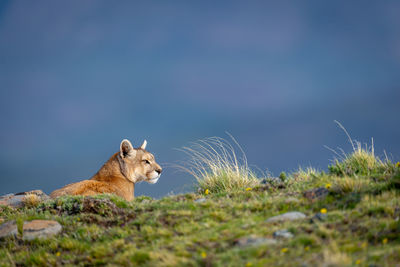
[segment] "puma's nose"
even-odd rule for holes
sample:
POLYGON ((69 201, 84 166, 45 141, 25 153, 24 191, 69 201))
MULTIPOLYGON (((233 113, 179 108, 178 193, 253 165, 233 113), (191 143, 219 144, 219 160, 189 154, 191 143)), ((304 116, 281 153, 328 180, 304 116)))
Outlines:
POLYGON ((159 174, 161 174, 162 170, 161 168, 156 170, 155 171, 159 174))

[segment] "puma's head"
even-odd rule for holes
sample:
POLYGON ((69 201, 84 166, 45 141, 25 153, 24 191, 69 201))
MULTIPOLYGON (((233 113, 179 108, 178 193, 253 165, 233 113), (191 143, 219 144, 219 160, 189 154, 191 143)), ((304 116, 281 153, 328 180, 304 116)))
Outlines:
POLYGON ((134 148, 129 140, 125 139, 120 143, 120 150, 118 158, 123 175, 130 181, 134 183, 142 181, 145 181, 152 184, 156 183, 161 175, 162 169, 156 162, 154 156, 149 152, 145 150, 147 144, 146 139, 143 143, 140 148, 134 148))

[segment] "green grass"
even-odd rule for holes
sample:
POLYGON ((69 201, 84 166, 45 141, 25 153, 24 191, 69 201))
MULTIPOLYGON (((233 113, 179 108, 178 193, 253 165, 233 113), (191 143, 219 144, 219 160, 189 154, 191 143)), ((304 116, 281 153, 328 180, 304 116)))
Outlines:
POLYGON ((341 149, 341 154, 331 149, 338 157, 340 159, 335 159, 333 165, 329 166, 329 171, 333 174, 340 176, 359 176, 392 175, 394 170, 394 166, 386 156, 386 160, 382 160, 375 155, 373 138, 369 147, 366 143, 364 147, 360 142, 352 139, 347 131, 339 122, 335 121, 343 130, 346 134, 351 145, 353 150, 351 154, 347 154, 341 149))
POLYGON ((189 159, 184 166, 179 167, 197 179, 199 191, 215 193, 230 192, 253 187, 259 183, 255 172, 248 167, 246 156, 239 144, 231 135, 233 145, 225 139, 217 137, 213 137, 197 141, 188 147, 183 147, 182 151, 188 155, 189 159), (236 150, 240 151, 238 156, 236 150))
POLYGON ((200 143, 201 152, 193 148, 187 151, 193 155, 193 172, 196 176, 201 190, 194 193, 170 196, 157 200, 146 197, 138 197, 129 203, 114 195, 100 195, 93 198, 77 197, 64 197, 44 203, 31 202, 28 207, 14 210, 6 207, 0 207, 0 216, 3 221, 16 219, 20 227, 25 220, 40 219, 56 219, 63 227, 62 233, 55 237, 45 240, 24 241, 18 238, 10 238, 0 241, 0 266, 55 266, 59 265, 82 266, 104 265, 117 266, 395 266, 400 260, 400 163, 395 164, 387 160, 380 160, 373 153, 373 148, 357 148, 350 153, 335 161, 327 173, 312 168, 300 169, 292 173, 281 173, 281 182, 268 182, 264 184, 248 169, 246 161, 235 159, 236 155, 228 154, 232 147, 224 145, 225 151, 216 158, 208 144, 222 146, 222 139, 210 139, 200 143), (286 228, 295 236, 290 239, 280 239, 276 245, 262 245, 243 247, 237 245, 238 239, 248 237, 273 238, 273 232, 286 228), (289 211, 300 211, 308 216, 305 220, 277 223, 267 223, 265 219, 289 211), (321 200, 313 201, 304 197, 302 192, 319 187, 328 188, 329 194, 321 200), (323 220, 310 219, 325 208, 327 217, 323 220), (194 202, 200 198, 206 198, 205 202, 194 202))

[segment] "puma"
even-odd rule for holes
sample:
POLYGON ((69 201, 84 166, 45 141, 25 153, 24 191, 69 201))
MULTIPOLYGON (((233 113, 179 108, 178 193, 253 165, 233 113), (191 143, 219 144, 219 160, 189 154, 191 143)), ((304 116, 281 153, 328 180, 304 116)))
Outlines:
POLYGON ((56 190, 51 193, 50 197, 54 198, 65 195, 82 195, 86 196, 107 193, 115 194, 130 202, 134 197, 134 191, 135 183, 143 181, 153 184, 157 182, 163 169, 157 164, 153 155, 146 150, 147 141, 145 140, 139 148, 134 148, 129 140, 125 139, 121 142, 119 152, 115 153, 100 169, 95 175, 88 180, 85 180, 67 185, 62 188, 56 190))

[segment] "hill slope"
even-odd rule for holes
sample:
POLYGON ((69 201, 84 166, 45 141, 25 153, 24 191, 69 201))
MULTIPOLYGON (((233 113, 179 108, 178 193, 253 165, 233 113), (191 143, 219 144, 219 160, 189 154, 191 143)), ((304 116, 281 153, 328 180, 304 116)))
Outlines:
POLYGON ((168 266, 186 265, 191 266, 265 266, 270 265, 293 266, 348 265, 365 265, 392 266, 400 262, 400 197, 397 188, 400 177, 399 168, 394 167, 391 176, 369 177, 343 177, 318 173, 298 173, 284 181, 271 178, 258 186, 233 192, 177 195, 155 200, 145 197, 140 197, 129 203, 114 196, 100 196, 93 198, 67 197, 15 210, 5 207, 1 208, 1 218, 5 221, 16 219, 21 227, 22 222, 34 219, 54 219, 64 227, 60 235, 48 239, 23 241, 19 238, 7 238, 1 241, 0 258, 1 265, 59 265, 63 264, 82 265, 102 265, 106 263, 119 265, 168 266), (303 212, 308 217, 292 221, 267 222, 268 218, 290 211, 303 212), (274 236, 275 231, 285 230, 283 237, 274 236))
POLYGON ((206 144, 200 147, 204 153, 194 150, 191 173, 198 179, 198 193, 170 196, 157 200, 146 197, 139 197, 129 203, 113 195, 101 195, 94 197, 64 197, 39 203, 35 197, 25 199, 25 207, 15 209, 0 205, 0 221, 11 224, 15 219, 14 230, 18 224, 18 234, 0 240, 0 266, 64 265, 167 266, 392 266, 400 263, 400 163, 394 164, 387 159, 383 161, 374 156, 373 149, 363 149, 358 143, 351 154, 342 156, 331 165, 328 173, 317 171, 311 168, 300 170, 289 175, 282 173, 279 178, 268 177, 260 180, 247 168, 247 164, 239 165, 235 154, 229 154, 221 144, 220 139, 209 139, 223 149, 221 153, 209 149, 206 144), (54 229, 62 225, 62 230, 57 235, 47 238, 27 240, 28 230, 23 230, 23 223, 37 219, 58 221, 52 223, 54 229))

